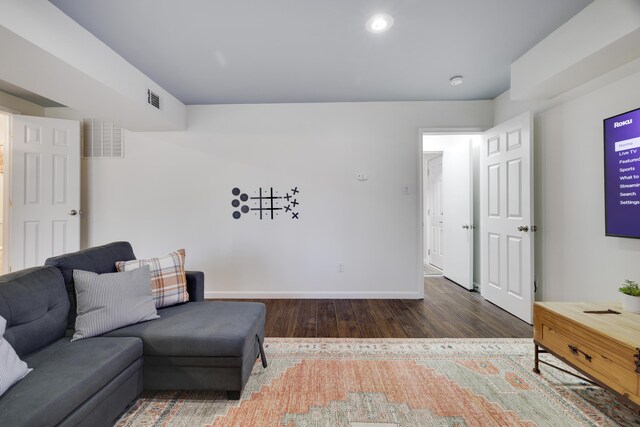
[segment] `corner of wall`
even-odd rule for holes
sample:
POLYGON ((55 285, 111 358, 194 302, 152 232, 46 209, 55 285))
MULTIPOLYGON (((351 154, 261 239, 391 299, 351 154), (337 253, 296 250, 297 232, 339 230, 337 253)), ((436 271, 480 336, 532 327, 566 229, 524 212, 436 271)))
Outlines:
POLYGON ((0 109, 11 113, 45 117, 45 108, 41 106, 31 102, 4 92, 0 92, 0 109))

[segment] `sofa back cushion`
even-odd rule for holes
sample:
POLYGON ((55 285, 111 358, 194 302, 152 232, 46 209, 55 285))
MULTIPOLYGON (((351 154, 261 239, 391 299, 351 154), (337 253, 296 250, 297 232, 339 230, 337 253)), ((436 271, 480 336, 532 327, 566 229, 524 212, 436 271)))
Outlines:
POLYGON ((73 277, 73 270, 79 270, 88 271, 100 274, 116 272, 115 265, 116 261, 126 261, 136 259, 132 248, 129 242, 116 242, 112 243, 58 256, 47 259, 44 265, 53 266, 59 269, 62 273, 66 287, 70 306, 67 328, 72 335, 75 325, 75 320, 77 311, 75 291, 73 277))
POLYGON ((68 314, 70 306, 61 272, 54 267, 34 267, 0 276, 0 315, 7 320, 7 326, 4 337, 11 345, 18 355, 22 357, 39 349, 61 338, 65 335, 68 314))

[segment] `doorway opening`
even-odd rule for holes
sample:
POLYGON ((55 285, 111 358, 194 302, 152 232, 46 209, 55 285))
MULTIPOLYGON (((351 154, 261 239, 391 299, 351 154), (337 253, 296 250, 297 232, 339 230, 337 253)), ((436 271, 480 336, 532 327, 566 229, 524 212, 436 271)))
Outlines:
POLYGON ((480 133, 440 134, 423 133, 422 137, 423 199, 423 255, 425 275, 442 275, 451 281, 468 290, 478 289, 479 269, 474 261, 475 247, 477 243, 477 219, 479 198, 478 181, 478 168, 479 150, 482 138, 480 133))
MULTIPOLYGON (((475 130, 430 131, 421 129, 419 151, 420 170, 423 175, 420 209, 423 230, 431 221, 428 217, 429 186, 425 179, 424 167, 425 153, 442 152, 442 217, 441 252, 442 273, 445 278, 469 290, 479 289, 483 298, 530 324, 532 320, 534 295, 536 287, 534 265, 534 233, 538 227, 534 224, 533 175, 533 117, 531 112, 526 112, 483 132, 475 130)), ((430 242, 420 239, 420 260, 427 259, 430 242)))

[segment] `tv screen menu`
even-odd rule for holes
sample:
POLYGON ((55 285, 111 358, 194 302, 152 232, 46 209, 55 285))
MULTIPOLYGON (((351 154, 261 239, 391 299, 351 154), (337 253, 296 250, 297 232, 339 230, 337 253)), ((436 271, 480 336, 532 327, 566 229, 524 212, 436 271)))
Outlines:
POLYGON ((606 235, 640 238, 640 108, 604 120, 605 187, 606 235))

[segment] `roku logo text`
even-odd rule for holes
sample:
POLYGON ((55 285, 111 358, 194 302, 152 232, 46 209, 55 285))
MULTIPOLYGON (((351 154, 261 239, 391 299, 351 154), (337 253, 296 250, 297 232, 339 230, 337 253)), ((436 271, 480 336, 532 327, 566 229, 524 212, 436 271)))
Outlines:
POLYGON ((614 128, 616 128, 628 125, 633 123, 633 120, 631 119, 627 119, 627 120, 619 122, 614 122, 614 128))

